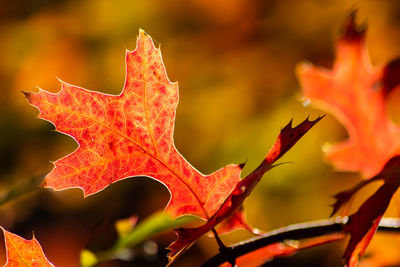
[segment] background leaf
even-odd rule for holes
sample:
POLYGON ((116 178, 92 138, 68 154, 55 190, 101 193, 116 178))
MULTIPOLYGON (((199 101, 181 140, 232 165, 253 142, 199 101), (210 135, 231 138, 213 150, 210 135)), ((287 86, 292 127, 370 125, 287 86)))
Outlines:
MULTIPOLYGON (((157 47, 160 43, 168 74, 172 81, 178 80, 181 88, 175 132, 176 147, 202 173, 209 173, 231 162, 246 162, 243 177, 256 168, 267 149, 271 147, 282 124, 294 116, 295 125, 308 115, 315 119, 321 111, 300 105, 300 89, 293 70, 298 61, 307 60, 330 69, 334 58, 334 40, 338 37, 342 23, 354 6, 359 8, 357 22, 369 24, 367 40, 373 65, 388 61, 400 55, 399 36, 399 4, 395 1, 360 1, 356 0, 318 1, 245 1, 156 0, 142 1, 130 0, 34 1, 20 0, 5 2, 0 10, 0 130, 0 196, 6 195, 9 189, 50 171, 52 167, 50 163, 78 148, 72 139, 50 130, 54 129, 50 124, 33 118, 38 112, 27 105, 21 91, 31 91, 37 86, 56 92, 60 89, 56 77, 82 87, 117 95, 123 86, 125 71, 124 59, 125 49, 134 50, 139 27, 145 29, 154 39, 157 47)), ((142 219, 164 208, 168 202, 169 194, 162 185, 150 179, 127 179, 123 184, 115 183, 100 194, 84 199, 80 190, 70 190, 56 193, 40 190, 14 200, 0 207, 0 225, 29 237, 33 229, 48 256, 56 266, 70 266, 70 261, 79 262, 80 251, 85 248, 96 251, 109 248, 116 238, 113 222, 136 213, 142 219), (95 230, 103 220, 110 224, 100 230, 95 230), (62 248, 57 243, 61 237, 64 241, 62 248)), ((321 148, 324 144, 346 139, 347 133, 336 119, 329 115, 284 158, 293 163, 270 171, 267 179, 263 179, 244 204, 248 222, 265 231, 298 222, 326 218, 331 212, 332 196, 356 184, 360 178, 356 174, 334 173, 322 157, 321 148)), ((294 266, 342 266, 343 247, 334 245, 302 251, 291 258, 276 262, 294 266)), ((367 251, 369 264, 375 259, 387 265, 400 263, 399 240, 387 234, 377 234, 367 251), (391 248, 382 250, 389 243, 391 248)), ((191 248, 192 252, 179 259, 184 266, 198 265, 218 250, 214 240, 204 237, 191 248)), ((166 251, 160 251, 155 262, 139 257, 127 265, 150 266, 166 266, 166 251)), ((389 101, 389 111, 395 121, 399 121, 398 95, 394 94, 389 101)), ((172 233, 163 233, 154 238, 159 247, 166 247, 176 236, 172 233)), ((223 238, 227 244, 251 237, 244 231, 237 231, 223 238)), ((377 188, 372 184, 360 193, 360 199, 355 200, 354 207, 377 188)), ((387 216, 399 216, 396 204, 388 206, 387 216)), ((391 203, 398 203, 399 199, 396 194, 391 203)), ((2 251, 0 264, 6 262, 2 251)), ((123 266, 118 260, 114 265, 123 266)))

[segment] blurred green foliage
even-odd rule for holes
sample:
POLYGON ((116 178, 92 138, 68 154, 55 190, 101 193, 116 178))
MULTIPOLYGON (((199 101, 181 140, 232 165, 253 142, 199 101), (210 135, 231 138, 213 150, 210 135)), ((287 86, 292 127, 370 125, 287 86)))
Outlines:
MULTIPOLYGON (((81 267, 87 267, 92 266, 105 261, 118 259, 127 260, 133 260, 135 257, 135 253, 131 250, 133 248, 156 234, 170 229, 177 228, 194 220, 196 218, 188 216, 180 217, 174 220, 170 217, 162 212, 159 212, 154 214, 136 226, 136 217, 131 217, 127 219, 123 219, 116 222, 116 228, 118 232, 118 238, 111 248, 103 251, 96 252, 92 252, 88 250, 82 250, 80 257, 81 267), (121 231, 121 225, 123 225, 124 231, 121 231)), ((157 245, 152 243, 144 244, 143 254, 150 256, 155 256, 151 254, 156 254, 158 249, 157 245)))

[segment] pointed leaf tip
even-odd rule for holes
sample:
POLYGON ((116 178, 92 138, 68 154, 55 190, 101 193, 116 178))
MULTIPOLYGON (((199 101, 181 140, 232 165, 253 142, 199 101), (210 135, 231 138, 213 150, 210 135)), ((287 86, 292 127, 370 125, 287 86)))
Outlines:
POLYGON ((353 40, 359 40, 363 39, 367 28, 366 24, 356 25, 356 19, 357 11, 355 8, 350 14, 344 24, 343 33, 341 39, 346 40, 352 41, 353 40))
POLYGON ((144 37, 142 36, 146 35, 145 31, 141 28, 139 30, 139 38, 144 37))
POLYGON ((25 91, 21 91, 21 93, 23 93, 25 97, 26 97, 29 102, 31 101, 31 96, 32 92, 25 91))
POLYGON ((47 186, 47 181, 45 180, 43 180, 39 185, 40 188, 46 188, 47 186))
POLYGON ((151 35, 148 35, 144 29, 140 28, 139 30, 139 34, 138 39, 146 38, 153 39, 149 36, 151 35))
POLYGON ((292 117, 288 123, 284 128, 288 128, 286 127, 291 128, 292 128, 293 120, 293 119, 292 117))
POLYGON ((397 58, 385 66, 383 70, 383 74, 382 81, 383 91, 386 97, 394 88, 396 88, 400 83, 400 58, 397 58))
POLYGON ((276 161, 287 152, 290 148, 294 146, 300 138, 304 135, 318 122, 324 117, 322 115, 316 119, 311 121, 308 118, 298 125, 292 128, 292 118, 290 121, 281 131, 276 142, 268 153, 266 157, 266 161, 270 164, 276 161))
POLYGON ((39 243, 33 235, 31 240, 27 240, 21 237, 6 230, 0 226, 0 228, 3 232, 4 236, 6 251, 7 263, 3 266, 21 267, 28 266, 27 261, 30 265, 29 266, 54 267, 54 265, 50 262, 48 260, 44 254, 42 248, 39 243))
POLYGON ((242 170, 245 166, 247 163, 247 159, 246 161, 238 165, 238 167, 242 170))

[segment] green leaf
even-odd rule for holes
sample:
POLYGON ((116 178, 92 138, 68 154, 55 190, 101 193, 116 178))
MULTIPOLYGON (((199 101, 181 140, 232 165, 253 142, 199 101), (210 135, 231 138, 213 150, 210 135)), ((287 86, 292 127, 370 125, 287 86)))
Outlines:
POLYGON ((132 247, 138 244, 143 241, 150 236, 154 234, 159 233, 168 229, 175 228, 179 226, 183 225, 195 219, 194 217, 190 216, 186 216, 180 217, 174 220, 168 215, 160 212, 155 214, 138 225, 132 230, 129 234, 122 237, 117 241, 113 248, 116 249, 132 247))
POLYGON ((189 222, 196 220, 196 218, 192 216, 183 216, 174 220, 168 215, 163 212, 157 212, 145 220, 134 227, 135 224, 131 220, 134 216, 130 218, 121 220, 116 222, 115 225, 119 235, 118 239, 113 246, 113 247, 107 250, 98 252, 92 252, 88 250, 83 250, 81 253, 81 267, 90 267, 101 262, 114 259, 118 259, 127 260, 131 258, 134 253, 130 253, 128 249, 132 248, 146 240, 151 236, 170 229, 179 227, 189 222), (121 231, 121 222, 123 225, 123 231, 121 231), (130 228, 129 232, 125 231, 130 228), (130 227, 126 226, 130 223, 130 227))

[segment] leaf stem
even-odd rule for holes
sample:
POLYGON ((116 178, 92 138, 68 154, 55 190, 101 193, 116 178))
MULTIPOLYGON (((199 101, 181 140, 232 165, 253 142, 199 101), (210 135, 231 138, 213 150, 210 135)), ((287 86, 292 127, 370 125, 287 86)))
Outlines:
MULTIPOLYGON (((343 231, 343 227, 347 224, 348 217, 339 217, 290 225, 282 228, 277 229, 257 237, 252 238, 233 245, 229 247, 229 253, 222 251, 210 258, 198 267, 202 267, 217 266, 225 262, 231 262, 233 257, 235 259, 243 255, 269 245, 289 239, 294 240, 323 236, 328 234, 339 233, 343 231)), ((400 218, 382 218, 378 230, 388 232, 400 232, 400 218)))

